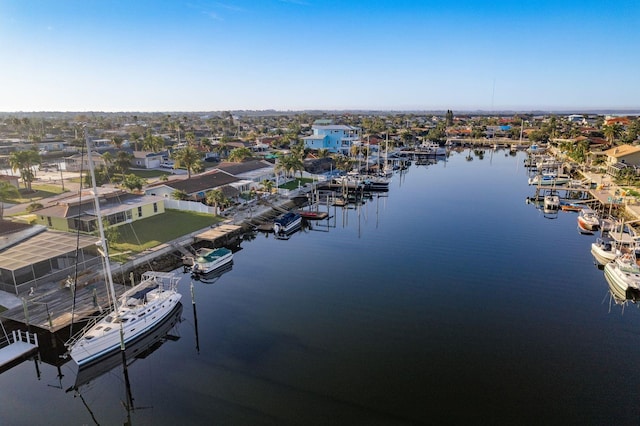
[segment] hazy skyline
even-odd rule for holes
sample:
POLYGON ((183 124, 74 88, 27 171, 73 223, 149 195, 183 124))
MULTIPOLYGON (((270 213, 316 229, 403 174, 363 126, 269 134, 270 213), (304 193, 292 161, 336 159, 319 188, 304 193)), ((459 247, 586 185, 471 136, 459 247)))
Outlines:
POLYGON ((629 0, 609 2, 582 0, 512 2, 508 1, 336 1, 292 0, 230 1, 96 1, 0 0, 0 80, 3 84, 0 111, 142 111, 291 110, 579 110, 640 108, 640 60, 638 56, 640 3, 629 0))

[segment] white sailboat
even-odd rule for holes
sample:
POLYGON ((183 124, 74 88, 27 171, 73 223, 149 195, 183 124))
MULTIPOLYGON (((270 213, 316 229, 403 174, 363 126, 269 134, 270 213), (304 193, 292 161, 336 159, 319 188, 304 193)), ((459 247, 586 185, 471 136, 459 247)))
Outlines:
POLYGON ((147 272, 143 274, 141 282, 128 290, 117 299, 113 281, 109 259, 108 244, 105 235, 98 196, 94 168, 91 153, 91 142, 85 134, 88 150, 89 167, 92 181, 95 211, 99 233, 98 250, 103 259, 104 272, 113 309, 105 316, 97 318, 66 343, 71 358, 81 367, 98 361, 120 349, 124 350, 126 346, 143 338, 170 314, 180 302, 181 294, 177 292, 178 277, 168 273, 147 272))

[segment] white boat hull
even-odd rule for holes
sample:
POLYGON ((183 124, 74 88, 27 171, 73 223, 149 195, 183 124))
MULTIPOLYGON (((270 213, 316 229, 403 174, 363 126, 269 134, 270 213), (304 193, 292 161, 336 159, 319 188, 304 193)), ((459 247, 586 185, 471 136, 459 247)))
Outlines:
POLYGON ((121 319, 120 323, 113 320, 117 317, 112 313, 101 319, 88 329, 83 331, 80 337, 70 345, 70 356, 80 367, 95 362, 121 349, 122 342, 126 346, 144 337, 146 333, 156 326, 176 308, 182 295, 173 289, 166 289, 161 286, 146 293, 142 302, 132 297, 127 298, 128 295, 133 295, 137 289, 141 289, 148 285, 148 280, 125 292, 120 301, 128 304, 119 306, 117 318, 121 319))
POLYGON ((615 262, 611 262, 605 265, 604 270, 604 274, 607 281, 615 294, 619 295, 624 295, 624 298, 628 298, 630 293, 636 293, 640 292, 640 271, 637 267, 633 268, 636 271, 631 272, 623 270, 616 260, 615 262))
POLYGON ((229 250, 230 251, 226 254, 217 258, 213 261, 205 261, 200 258, 196 258, 192 267, 192 273, 199 275, 205 275, 218 269, 230 263, 233 259, 233 253, 229 250))

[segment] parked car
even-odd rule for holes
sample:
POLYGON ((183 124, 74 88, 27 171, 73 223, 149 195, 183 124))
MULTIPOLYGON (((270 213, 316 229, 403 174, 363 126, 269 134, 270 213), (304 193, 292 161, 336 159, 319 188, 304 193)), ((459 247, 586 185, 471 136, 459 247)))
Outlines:
POLYGON ((162 169, 163 168, 174 168, 174 162, 170 161, 166 161, 161 164, 162 169))

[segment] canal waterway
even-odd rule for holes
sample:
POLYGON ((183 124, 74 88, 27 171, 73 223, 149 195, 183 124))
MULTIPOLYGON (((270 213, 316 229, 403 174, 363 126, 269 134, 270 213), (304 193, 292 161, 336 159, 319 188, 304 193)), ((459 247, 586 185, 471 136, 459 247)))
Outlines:
POLYGON ((242 242, 231 270, 210 283, 192 281, 186 273, 180 284, 183 301, 182 321, 170 330, 172 338, 129 365, 126 377, 119 365, 74 390, 76 369, 71 361, 53 365, 28 361, 0 374, 0 423, 15 425, 124 424, 166 425, 211 424, 237 425, 553 424, 638 424, 640 420, 640 375, 634 361, 640 358, 640 316, 636 305, 619 306, 611 301, 603 272, 594 266, 589 249, 595 237, 578 234, 575 212, 561 212, 549 219, 525 200, 535 192, 528 184, 523 154, 485 150, 483 157, 468 152, 452 153, 446 161, 412 167, 403 175, 395 174, 387 196, 373 198, 357 208, 330 208, 331 217, 282 240, 260 232, 242 242), (190 283, 195 296, 196 316, 191 302, 190 283))

